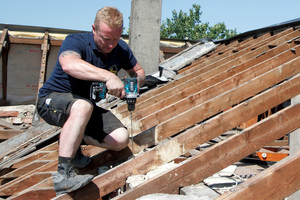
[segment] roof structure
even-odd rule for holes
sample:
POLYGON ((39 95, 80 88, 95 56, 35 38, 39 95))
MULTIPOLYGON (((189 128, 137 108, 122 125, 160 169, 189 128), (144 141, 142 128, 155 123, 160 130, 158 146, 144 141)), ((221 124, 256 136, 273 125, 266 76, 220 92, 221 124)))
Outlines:
MULTIPOLYGON (((130 115, 124 102, 119 100, 106 105, 133 133, 133 145, 119 152, 109 151, 91 146, 82 146, 86 155, 92 156, 92 164, 79 172, 94 174, 95 178, 89 185, 71 193, 56 197, 52 185, 51 172, 56 171, 58 151, 57 139, 61 129, 42 123, 0 144, 1 174, 0 197, 14 199, 105 199, 109 196, 114 199, 131 200, 148 194, 159 193, 177 194, 182 187, 199 183, 208 177, 256 152, 265 147, 287 147, 286 136, 300 127, 300 104, 291 103, 291 99, 300 94, 300 39, 299 21, 293 23, 260 30, 227 40, 215 42, 215 47, 196 58, 194 57, 182 67, 176 69, 172 76, 168 76, 169 81, 143 93, 137 100, 136 109, 133 114, 133 126, 130 125, 130 115), (136 187, 129 188, 125 181, 132 175, 144 174, 160 166, 176 160, 177 165, 145 181, 136 187), (201 145, 225 135, 227 139, 203 149, 201 145), (111 169, 97 176, 97 168, 107 164, 111 169), (200 150, 197 154, 191 155, 191 150, 200 150), (117 193, 121 189, 123 193, 117 193)), ((282 199, 300 189, 300 151, 288 156, 252 178, 242 183, 230 191, 221 195, 216 199, 282 199)), ((7 129, 15 128, 6 124, 2 124, 7 129)), ((266 153, 262 159, 266 159, 270 154, 266 153)), ((169 72, 174 66, 168 66, 169 72)))

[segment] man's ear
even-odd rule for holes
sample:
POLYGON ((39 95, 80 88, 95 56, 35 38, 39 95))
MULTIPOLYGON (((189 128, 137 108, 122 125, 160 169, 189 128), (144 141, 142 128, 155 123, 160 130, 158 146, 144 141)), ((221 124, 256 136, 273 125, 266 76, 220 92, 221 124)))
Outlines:
POLYGON ((94 34, 96 31, 96 29, 94 24, 92 24, 92 29, 94 34))

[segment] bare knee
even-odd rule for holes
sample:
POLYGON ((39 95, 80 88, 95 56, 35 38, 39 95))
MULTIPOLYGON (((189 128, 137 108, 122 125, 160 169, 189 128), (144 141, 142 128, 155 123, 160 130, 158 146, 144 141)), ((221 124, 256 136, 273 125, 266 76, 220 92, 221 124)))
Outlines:
POLYGON ((103 142, 100 142, 90 136, 85 135, 84 138, 85 142, 88 144, 97 146, 111 150, 118 151, 119 151, 127 147, 129 142, 129 135, 127 129, 123 128, 118 128, 120 129, 117 129, 108 135, 104 138, 103 142))
POLYGON ((85 116, 90 117, 92 113, 93 109, 93 105, 88 101, 80 99, 76 100, 72 106, 71 110, 71 114, 76 115, 80 115, 78 116, 83 117, 85 116))
POLYGON ((129 142, 129 134, 127 130, 128 129, 123 128, 119 128, 117 129, 107 136, 106 137, 104 140, 106 142, 110 144, 112 150, 119 151, 127 147, 129 142))

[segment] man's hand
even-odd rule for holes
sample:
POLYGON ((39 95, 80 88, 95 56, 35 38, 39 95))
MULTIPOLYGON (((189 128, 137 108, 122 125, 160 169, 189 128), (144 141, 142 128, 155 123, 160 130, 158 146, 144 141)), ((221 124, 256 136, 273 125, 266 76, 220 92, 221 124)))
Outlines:
POLYGON ((125 90, 123 81, 121 81, 117 76, 115 77, 110 79, 106 82, 107 90, 108 94, 110 94, 117 97, 121 98, 121 99, 125 97, 125 90))

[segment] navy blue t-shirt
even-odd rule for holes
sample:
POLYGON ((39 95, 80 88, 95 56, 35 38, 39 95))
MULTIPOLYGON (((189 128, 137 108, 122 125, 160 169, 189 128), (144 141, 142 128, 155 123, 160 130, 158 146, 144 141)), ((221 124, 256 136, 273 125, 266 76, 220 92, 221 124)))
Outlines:
MULTIPOLYGON (((92 32, 88 33, 82 33, 72 34, 66 37, 66 38, 63 42, 58 55, 60 55, 61 52, 69 50, 74 51, 80 54, 82 59, 100 68, 105 69, 112 72, 116 74, 122 68, 126 70, 132 69, 137 63, 137 61, 132 52, 128 46, 124 41, 120 39, 117 45, 107 57, 102 54, 97 47, 94 41, 92 32)), ((39 91, 39 97, 45 96, 53 91, 65 93, 73 93, 89 99, 90 86, 92 82, 90 81, 80 80, 73 77, 69 75, 63 71, 58 59, 57 60, 55 67, 48 80, 44 83, 43 87, 39 91)))

